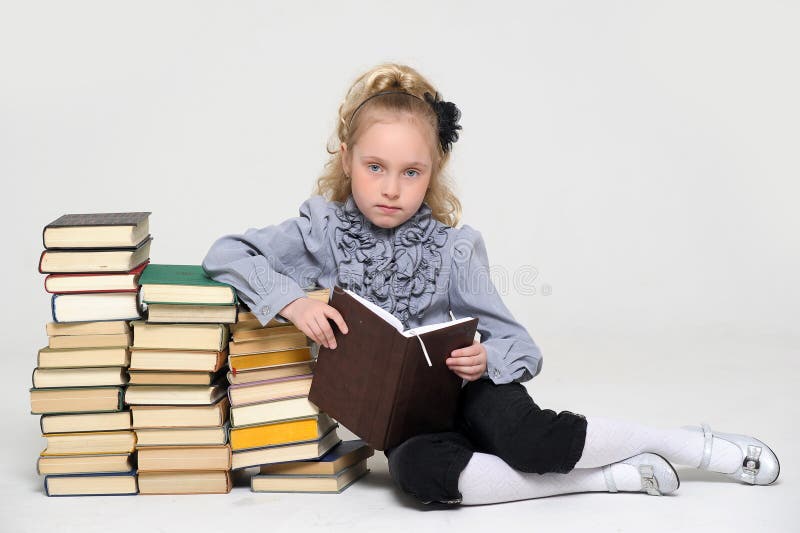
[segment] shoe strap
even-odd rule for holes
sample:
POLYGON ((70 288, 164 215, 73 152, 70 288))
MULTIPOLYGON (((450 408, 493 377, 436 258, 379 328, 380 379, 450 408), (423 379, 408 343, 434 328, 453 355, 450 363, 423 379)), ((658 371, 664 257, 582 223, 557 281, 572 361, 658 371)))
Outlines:
POLYGON ((603 475, 604 475, 607 488, 609 492, 614 493, 618 492, 618 491, 613 475, 611 471, 613 465, 609 465, 602 468, 603 475))
POLYGON ((711 457, 713 441, 713 434, 710 427, 707 423, 703 422, 701 426, 704 436, 704 444, 703 455, 700 464, 698 468, 703 470, 707 470, 709 466, 711 457))
POLYGON ((647 464, 641 464, 638 468, 642 482, 642 489, 651 495, 660 495, 659 486, 654 474, 654 466, 647 464))

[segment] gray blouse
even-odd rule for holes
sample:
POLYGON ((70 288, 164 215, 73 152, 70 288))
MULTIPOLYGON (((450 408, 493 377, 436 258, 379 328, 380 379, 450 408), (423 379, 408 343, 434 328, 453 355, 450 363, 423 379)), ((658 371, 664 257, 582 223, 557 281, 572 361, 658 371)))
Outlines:
POLYGON ((529 380, 541 371, 542 353, 524 327, 517 322, 503 302, 491 279, 486 248, 481 234, 469 225, 453 228, 433 219, 429 205, 423 203, 416 214, 399 226, 387 229, 374 225, 360 212, 351 194, 345 202, 328 201, 323 196, 313 196, 300 205, 299 216, 259 229, 249 229, 244 234, 223 236, 212 245, 201 265, 212 279, 232 285, 240 298, 255 314, 263 326, 273 318, 286 321, 276 314, 285 306, 305 294, 302 288, 338 286, 349 289, 393 314, 408 328, 469 316, 479 318, 478 331, 487 352, 487 377, 497 384, 529 380))

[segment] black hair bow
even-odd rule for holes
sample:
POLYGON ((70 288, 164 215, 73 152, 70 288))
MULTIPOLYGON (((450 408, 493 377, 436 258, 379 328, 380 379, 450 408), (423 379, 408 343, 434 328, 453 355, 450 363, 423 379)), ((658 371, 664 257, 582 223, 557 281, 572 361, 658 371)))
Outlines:
POLYGON ((440 100, 438 94, 432 95, 428 92, 424 92, 425 99, 432 107, 437 114, 438 122, 438 130, 439 140, 445 154, 450 151, 453 143, 457 141, 459 137, 458 130, 463 129, 458 123, 461 116, 461 112, 454 103, 440 100))

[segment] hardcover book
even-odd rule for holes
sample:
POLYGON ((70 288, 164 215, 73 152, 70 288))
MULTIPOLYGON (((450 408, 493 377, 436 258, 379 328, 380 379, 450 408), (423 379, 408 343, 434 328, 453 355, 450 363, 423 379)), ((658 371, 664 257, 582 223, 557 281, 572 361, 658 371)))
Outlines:
POLYGON ((30 389, 31 399, 31 414, 39 414, 80 413, 122 411, 123 387, 66 387, 64 388, 38 389, 34 388, 30 389))
POLYGON ((129 405, 211 405, 215 403, 226 394, 223 381, 219 381, 210 385, 129 385, 125 392, 125 403, 129 405))
POLYGON ((96 454, 90 455, 40 456, 37 462, 37 471, 39 475, 68 474, 95 473, 123 473, 130 472, 134 466, 131 454, 125 453, 123 454, 96 454))
POLYGON ((127 473, 111 473, 97 474, 93 473, 62 475, 49 475, 45 477, 44 484, 45 493, 49 496, 88 496, 111 495, 132 495, 138 493, 136 473, 132 471, 127 473))
POLYGON ((46 325, 46 332, 48 336, 75 336, 100 335, 129 334, 131 330, 128 321, 120 320, 122 321, 102 321, 71 323, 48 322, 46 325))
POLYGON ((183 446, 145 447, 137 449, 139 472, 152 471, 166 471, 219 470, 231 470, 231 451, 228 445, 216 445, 214 446, 183 446))
POLYGON ((49 249, 42 252, 39 262, 39 273, 84 273, 103 272, 128 273, 138 265, 148 260, 152 238, 148 237, 132 249, 114 248, 71 249, 58 250, 49 249))
POLYGON ((133 452, 136 444, 136 437, 133 430, 113 431, 89 432, 45 434, 43 436, 47 441, 47 448, 40 454, 44 456, 69 455, 100 454, 125 454, 133 452))
POLYGON ((87 387, 124 385, 128 382, 127 370, 123 367, 94 367, 72 368, 37 368, 33 370, 32 381, 33 387, 37 389, 72 387, 87 387))
POLYGON ((118 411, 120 412, 44 415, 40 418, 40 429, 43 434, 56 433, 98 432, 105 431, 128 430, 132 428, 130 411, 118 411))
POLYGON ((310 360, 305 362, 291 363, 263 368, 258 368, 250 370, 234 372, 232 371, 228 372, 227 377, 230 384, 240 384, 249 383, 283 377, 297 376, 305 374, 311 374, 313 371, 313 364, 310 360))
POLYGON ((231 424, 236 427, 259 424, 297 418, 310 417, 319 413, 319 409, 309 401, 306 396, 291 398, 286 398, 230 408, 231 424))
POLYGON ((51 299, 51 309, 54 322, 69 322, 139 320, 140 314, 136 292, 106 292, 104 293, 54 294, 51 299))
POLYGON ((231 428, 229 437, 232 451, 302 442, 319 439, 337 424, 324 413, 320 413, 314 417, 276 422, 252 426, 231 428))
POLYGON ((140 472, 138 476, 140 494, 222 494, 229 493, 231 489, 231 479, 230 472, 224 471, 198 470, 200 471, 184 471, 168 472, 150 471, 140 472))
POLYGON ((126 273, 85 273, 63 274, 50 274, 45 277, 44 283, 46 291, 50 293, 77 293, 100 292, 120 292, 125 291, 138 292, 138 279, 148 262, 148 260, 126 273))
POLYGON ((299 492, 322 493, 340 493, 368 472, 366 459, 359 462, 336 473, 328 475, 271 474, 254 475, 251 479, 251 491, 256 492, 299 492))
POLYGON ((187 350, 205 350, 220 351, 224 350, 228 337, 228 330, 224 324, 151 324, 139 321, 133 322, 134 336, 133 348, 187 350))
POLYGON ((237 385, 231 385, 228 389, 228 396, 232 407, 239 406, 283 398, 303 396, 307 396, 311 385, 313 375, 307 375, 283 377, 269 380, 237 385))
MULTIPOLYGON (((112 366, 129 366, 130 356, 127 346, 78 348, 60 348, 44 347, 39 350, 37 360, 38 368, 70 368, 112 366)), ((83 336, 64 336, 64 338, 81 337, 83 336)), ((113 334, 108 337, 115 337, 113 334)))
POLYGON ((125 350, 130 346, 132 339, 131 333, 125 333, 123 334, 62 335, 50 336, 49 341, 48 348, 56 350, 68 349, 95 348, 121 348, 125 350))
POLYGON ((231 468, 235 470, 248 467, 273 463, 311 459, 317 459, 322 456, 341 441, 334 427, 329 432, 319 439, 304 442, 236 451, 232 453, 232 464, 231 468))
POLYGON ((190 406, 173 406, 165 405, 143 406, 131 406, 133 429, 150 428, 168 428, 185 427, 220 426, 227 421, 229 409, 228 398, 224 396, 212 405, 190 406))
POLYGON ((43 244, 45 248, 115 248, 134 247, 148 236, 149 218, 150 212, 125 212, 117 213, 65 214, 45 226, 43 230, 43 244))
POLYGON ((160 428, 136 429, 136 447, 161 446, 192 446, 223 445, 228 443, 228 427, 224 426, 214 427, 160 428))
POLYGON ((307 460, 265 465, 260 468, 260 474, 320 475, 334 475, 344 469, 358 462, 363 461, 374 455, 374 450, 361 440, 349 440, 342 442, 320 458, 316 460, 307 460))
POLYGON ((206 350, 155 349, 144 349, 132 348, 130 354, 130 370, 173 371, 216 372, 223 368, 227 359, 227 350, 216 351, 206 350))
POLYGON ((329 304, 340 312, 350 331, 344 336, 332 320, 337 349, 320 348, 309 396, 309 400, 375 448, 382 451, 417 434, 452 430, 462 381, 444 362, 452 351, 472 344, 479 319, 470 317, 406 330, 397 318, 351 291, 335 286, 329 304))
POLYGON ((147 303, 225 305, 235 304, 237 300, 235 290, 229 285, 214 280, 207 276, 200 265, 148 264, 140 278, 142 300, 147 303))
MULTIPOLYGON (((234 376, 240 371, 244 370, 261 369, 273 366, 302 362, 310 362, 312 358, 311 350, 309 346, 304 346, 286 350, 277 350, 273 351, 239 355, 229 354, 228 359, 228 364, 234 376)), ((229 347, 233 345, 232 342, 229 347)))

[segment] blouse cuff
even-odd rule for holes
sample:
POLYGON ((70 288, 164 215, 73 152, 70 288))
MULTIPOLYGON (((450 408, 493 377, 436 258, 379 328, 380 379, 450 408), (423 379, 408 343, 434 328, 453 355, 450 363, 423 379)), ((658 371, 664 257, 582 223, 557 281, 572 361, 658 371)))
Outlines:
POLYGON ((255 303, 252 311, 258 319, 260 323, 264 326, 275 317, 278 321, 289 321, 278 314, 284 307, 295 300, 306 296, 306 293, 298 285, 287 287, 287 291, 273 291, 255 303))

